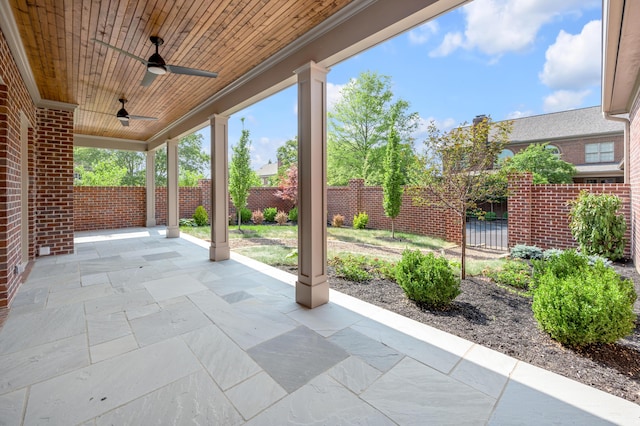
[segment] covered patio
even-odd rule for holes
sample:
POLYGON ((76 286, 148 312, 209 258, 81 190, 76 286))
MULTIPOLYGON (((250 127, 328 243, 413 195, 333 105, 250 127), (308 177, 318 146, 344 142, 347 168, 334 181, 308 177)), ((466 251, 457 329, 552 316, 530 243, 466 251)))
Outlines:
POLYGON ((39 259, 19 292, 0 335, 0 422, 11 425, 54 424, 169 424, 270 425, 293 424, 531 424, 637 424, 640 419, 640 406, 331 290, 331 302, 312 310, 294 302, 295 276, 235 254, 227 262, 210 262, 207 258, 208 243, 188 237, 168 239, 163 228, 138 228, 134 229, 76 234, 74 254, 39 259))

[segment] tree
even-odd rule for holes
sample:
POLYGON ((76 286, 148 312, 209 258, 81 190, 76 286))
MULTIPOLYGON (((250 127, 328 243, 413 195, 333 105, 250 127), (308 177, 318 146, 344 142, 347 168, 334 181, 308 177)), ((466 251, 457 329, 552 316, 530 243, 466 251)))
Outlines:
POLYGON ((251 142, 249 138, 250 134, 249 130, 244 129, 244 118, 241 118, 243 126, 241 137, 237 145, 233 146, 233 152, 229 172, 229 192, 233 203, 236 209, 238 221, 238 228, 240 231, 241 225, 241 210, 246 207, 249 190, 251 186, 252 180, 251 176, 255 174, 250 165, 250 148, 251 142))
MULTIPOLYGON (((202 146, 204 139, 203 135, 198 133, 193 133, 180 139, 178 147, 179 151, 179 180, 182 186, 186 186, 181 183, 194 183, 194 178, 197 185, 197 179, 203 179, 210 165, 210 155, 203 151, 202 146)), ((157 186, 166 186, 167 166, 167 156, 166 149, 156 150, 155 169, 157 186)))
POLYGON ((277 148, 277 154, 276 154, 278 165, 277 175, 271 176, 269 182, 270 186, 279 186, 281 182, 286 176, 292 164, 293 165, 297 165, 298 159, 298 147, 297 136, 288 140, 281 146, 277 148))
POLYGON ((483 200, 495 192, 491 185, 491 171, 499 154, 508 142, 512 125, 510 121, 492 123, 488 117, 481 122, 470 126, 463 125, 448 132, 440 132, 432 121, 429 127, 426 153, 422 158, 423 168, 420 185, 411 189, 415 203, 424 205, 429 204, 439 205, 457 216, 460 221, 461 245, 461 278, 465 279, 466 231, 466 210, 475 208, 478 200, 483 200))
POLYGON ((403 186, 402 188, 403 174, 399 164, 400 154, 400 150, 399 137, 395 128, 395 111, 392 115, 392 122, 386 149, 386 153, 384 167, 383 196, 383 204, 385 215, 391 218, 392 228, 392 238, 395 238, 395 218, 399 215, 402 202, 403 186))
POLYGON ((533 180, 534 184, 550 184, 573 183, 573 176, 578 172, 573 164, 563 161, 556 153, 547 148, 547 144, 531 144, 526 149, 507 159, 502 164, 502 168, 505 179, 507 174, 515 172, 531 172, 533 175, 533 180))
POLYGON ((96 164, 93 170, 85 170, 84 166, 81 165, 74 168, 74 172, 80 177, 73 180, 76 186, 122 186, 122 182, 127 173, 126 168, 118 164, 114 158, 104 160, 96 164))
POLYGON ((293 206, 297 206, 298 198, 298 169, 296 164, 292 164, 289 168, 286 175, 280 180, 279 189, 275 194, 278 197, 282 199, 291 201, 293 204, 293 206))
POLYGON ((364 72, 345 86, 341 91, 342 97, 329 114, 328 161, 328 184, 333 185, 346 185, 351 178, 363 178, 368 185, 379 185, 382 181, 382 169, 385 153, 385 146, 390 126, 389 116, 392 109, 397 110, 396 128, 401 140, 411 147, 411 134, 417 127, 417 113, 408 113, 409 103, 400 99, 394 102, 390 77, 380 75, 374 72, 364 72))

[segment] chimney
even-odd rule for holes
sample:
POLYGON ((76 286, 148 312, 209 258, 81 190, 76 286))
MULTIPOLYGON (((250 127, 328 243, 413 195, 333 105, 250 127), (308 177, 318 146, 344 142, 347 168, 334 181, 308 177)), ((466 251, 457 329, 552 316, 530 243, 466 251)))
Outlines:
POLYGON ((475 115, 477 116, 473 119, 473 126, 475 126, 483 121, 483 120, 487 119, 487 116, 483 114, 479 115, 475 115))

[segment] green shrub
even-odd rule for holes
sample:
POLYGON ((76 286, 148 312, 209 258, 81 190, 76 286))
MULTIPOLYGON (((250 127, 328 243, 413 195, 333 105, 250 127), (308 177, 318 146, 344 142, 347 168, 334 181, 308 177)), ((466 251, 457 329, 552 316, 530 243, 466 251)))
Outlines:
POLYGON ((512 258, 521 259, 541 259, 543 254, 543 250, 535 246, 529 246, 520 244, 514 246, 511 250, 510 254, 512 258))
POLYGON ((623 215, 619 213, 622 203, 616 195, 610 194, 592 194, 582 190, 577 199, 571 202, 570 221, 570 228, 573 236, 579 244, 581 251, 589 255, 599 255, 612 260, 617 260, 623 257, 625 244, 626 223, 623 215))
POLYGON ((561 255, 563 252, 563 250, 557 249, 548 249, 543 252, 542 259, 544 260, 548 260, 554 257, 561 255))
POLYGON ((204 226, 208 225, 209 221, 208 215, 206 209, 201 205, 196 207, 193 217, 193 218, 197 226, 204 226))
POLYGON ((419 302, 438 308, 446 306, 456 297, 460 294, 460 281, 447 260, 443 257, 436 257, 431 253, 425 255, 418 251, 405 250, 395 272, 397 282, 402 288, 410 299, 419 302))
POLYGON ((366 212, 361 212, 354 216, 353 223, 353 228, 356 229, 365 229, 368 223, 369 218, 366 212))
POLYGON ((587 257, 582 255, 574 250, 565 250, 558 254, 550 257, 546 260, 535 260, 532 262, 534 267, 534 279, 537 286, 537 278, 548 271, 554 275, 554 276, 562 278, 566 276, 578 273, 583 269, 589 266, 589 261, 587 257))
POLYGON ((298 209, 299 208, 295 207, 291 209, 288 214, 288 219, 293 222, 297 222, 298 218, 298 209))
POLYGON ((509 212, 505 211, 502 216, 502 219, 507 220, 508 218, 508 213, 509 212))
POLYGON ((369 281, 373 278, 371 273, 367 269, 367 261, 363 256, 346 255, 348 256, 334 258, 332 264, 335 268, 337 275, 350 281, 359 282, 369 281))
POLYGON ((198 226, 193 218, 183 218, 179 219, 179 226, 197 227, 198 226))
MULTIPOLYGON (((557 274, 558 270, 548 268, 536 278, 532 309, 540 327, 553 338, 564 344, 571 346, 581 346, 593 343, 611 343, 631 333, 634 329, 636 316, 633 311, 633 304, 637 296, 634 290, 632 280, 623 280, 612 268, 608 268, 600 261, 593 266, 583 266, 569 273, 557 274)), ((571 258, 576 261, 577 257, 571 258)))
POLYGON ((495 212, 490 211, 485 213, 484 218, 487 221, 493 221, 497 219, 497 216, 495 212))
POLYGON ((240 215, 242 223, 248 223, 251 219, 252 215, 252 211, 251 210, 247 208, 242 208, 241 211, 240 215))
POLYGON ((337 214, 333 216, 332 225, 334 227, 339 228, 343 226, 344 224, 344 216, 340 215, 341 214, 337 214))
POLYGON ((276 214, 275 218, 275 222, 279 225, 283 225, 287 223, 288 219, 288 215, 284 211, 280 211, 276 214))
POLYGON ((277 208, 273 207, 269 207, 264 209, 263 213, 264 219, 267 222, 274 222, 277 212, 277 208))
POLYGON ((264 220, 264 216, 262 211, 258 210, 254 211, 253 211, 251 219, 254 224, 258 225, 262 224, 264 220))
POLYGON ((521 289, 528 289, 532 280, 532 272, 529 264, 521 260, 508 260, 503 265, 501 269, 489 272, 487 275, 497 283, 507 285, 521 289))

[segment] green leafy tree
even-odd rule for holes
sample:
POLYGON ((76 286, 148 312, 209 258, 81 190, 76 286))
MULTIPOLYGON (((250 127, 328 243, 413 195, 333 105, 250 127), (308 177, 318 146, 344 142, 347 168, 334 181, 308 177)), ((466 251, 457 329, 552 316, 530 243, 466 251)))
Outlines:
POLYGON ((74 183, 79 186, 103 186, 107 187, 114 186, 122 186, 122 183, 127 174, 126 168, 118 164, 115 158, 111 158, 98 162, 92 170, 85 170, 83 166, 77 166, 75 169, 75 173, 79 176, 74 183))
POLYGON ((241 119, 243 126, 241 137, 237 145, 232 148, 233 152, 229 172, 229 192, 233 203, 236 209, 238 217, 238 228, 240 231, 241 225, 241 213, 242 209, 246 208, 249 190, 252 185, 252 180, 251 176, 255 174, 250 165, 250 149, 251 143, 249 130, 244 128, 244 118, 241 119))
MULTIPOLYGON (((205 176, 210 167, 210 156, 203 149, 204 136, 198 133, 195 133, 181 138, 178 146, 179 152, 179 180, 181 186, 194 186, 192 184, 195 176, 200 176, 200 179, 205 176), (183 185, 183 183, 190 183, 187 185, 183 185)), ((166 148, 156 150, 155 168, 156 176, 156 186, 166 186, 167 178, 167 159, 166 148)))
POLYGON ((392 228, 392 238, 395 238, 395 219, 399 214, 402 203, 403 185, 403 174, 400 165, 400 150, 399 137, 395 128, 395 111, 392 115, 392 123, 388 138, 384 168, 383 195, 383 204, 385 215, 391 218, 392 228))
POLYGON ((547 148, 547 144, 531 144, 526 149, 507 159, 502 164, 502 171, 506 181, 506 174, 516 172, 531 172, 533 175, 533 180, 534 184, 564 184, 573 182, 573 176, 578 172, 573 164, 563 161, 556 153, 547 148))
POLYGON ((391 109, 395 109, 398 113, 395 124, 401 140, 406 146, 411 146, 412 141, 410 135, 417 128, 418 114, 408 112, 409 106, 408 102, 401 100, 394 101, 390 77, 371 72, 365 72, 342 88, 342 97, 329 114, 328 161, 328 184, 333 185, 346 185, 351 178, 363 178, 368 185, 380 185, 383 179, 382 170, 385 154, 385 146, 391 124, 389 118, 391 109))
POLYGON ((483 200, 496 191, 491 186, 491 171, 499 154, 508 142, 512 125, 509 121, 492 123, 488 117, 473 126, 464 125, 447 132, 439 131, 432 121, 428 131, 427 149, 422 157, 423 173, 417 177, 419 186, 411 188, 414 203, 421 205, 431 204, 440 206, 458 217, 460 222, 461 245, 461 278, 465 279, 466 231, 465 215, 467 210, 476 208, 478 200, 483 200))
POLYGON ((121 183, 122 186, 145 186, 146 174, 145 170, 146 164, 145 156, 142 152, 124 151, 114 151, 113 156, 118 164, 124 167, 126 171, 126 174, 121 183))

